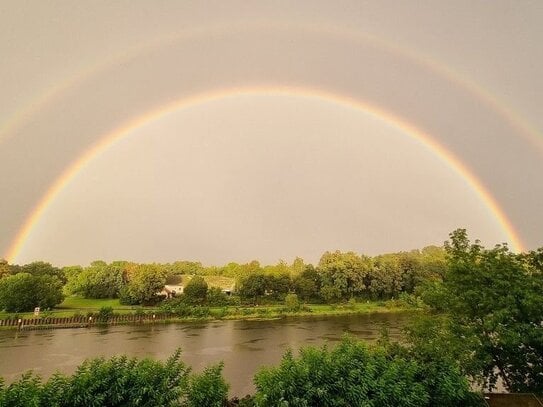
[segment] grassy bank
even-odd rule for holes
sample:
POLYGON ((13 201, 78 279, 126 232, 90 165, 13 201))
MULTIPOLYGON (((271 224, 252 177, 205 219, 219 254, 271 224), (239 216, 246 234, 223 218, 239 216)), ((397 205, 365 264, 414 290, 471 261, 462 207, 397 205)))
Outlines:
MULTIPOLYGON (((67 318, 75 316, 97 315, 102 307, 111 307, 113 311, 112 317, 126 315, 140 315, 144 320, 151 319, 153 314, 161 315, 160 321, 167 322, 177 322, 199 320, 236 320, 269 319, 320 316, 336 316, 354 314, 389 313, 395 313, 415 310, 415 308, 399 304, 395 302, 364 302, 335 305, 327 304, 306 304, 296 310, 289 310, 282 305, 238 306, 210 307, 190 307, 186 314, 163 314, 158 307, 138 307, 121 305, 118 299, 86 299, 78 297, 69 297, 52 311, 47 311, 40 314, 40 318, 67 318)), ((0 313, 0 319, 13 318, 31 319, 36 318, 33 313, 20 313, 16 314, 0 313)))

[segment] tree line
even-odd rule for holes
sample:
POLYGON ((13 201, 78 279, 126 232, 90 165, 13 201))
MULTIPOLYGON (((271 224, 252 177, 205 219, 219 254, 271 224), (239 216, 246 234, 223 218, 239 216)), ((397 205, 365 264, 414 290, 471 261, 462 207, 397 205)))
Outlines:
MULTIPOLYGON (((74 266, 59 268, 45 262, 35 262, 24 265, 9 264, 5 261, 0 261, 0 308, 12 312, 31 311, 34 307, 51 308, 60 303, 66 295, 78 295, 85 298, 119 298, 122 304, 139 305, 155 305, 163 299, 158 294, 166 284, 181 283, 187 287, 187 281, 181 281, 181 276, 222 276, 234 278, 234 299, 246 304, 283 301, 289 293, 294 293, 303 302, 332 303, 346 301, 352 298, 381 300, 394 298, 403 293, 412 293, 423 281, 439 279, 446 267, 445 252, 443 248, 432 246, 420 250, 387 254, 372 257, 350 252, 325 252, 317 265, 307 264, 299 257, 290 264, 282 261, 274 265, 261 265, 257 260, 245 264, 231 263, 221 267, 214 266, 206 267, 198 262, 185 261, 163 264, 141 264, 125 261, 116 261, 109 263, 94 260, 88 267, 74 266)), ((210 303, 225 302, 217 291, 210 289, 210 303)), ((201 298, 195 298, 195 302, 201 302, 201 298)))

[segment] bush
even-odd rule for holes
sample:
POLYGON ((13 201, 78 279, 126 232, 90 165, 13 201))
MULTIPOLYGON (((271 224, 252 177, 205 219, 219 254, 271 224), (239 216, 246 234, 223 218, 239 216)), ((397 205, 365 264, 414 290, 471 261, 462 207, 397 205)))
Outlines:
POLYGON ((120 304, 125 305, 139 305, 140 301, 135 297, 133 293, 127 286, 121 288, 119 292, 119 296, 120 304))
POLYGON ((216 287, 212 287, 208 289, 207 294, 207 304, 211 306, 224 306, 228 304, 228 298, 226 294, 222 292, 221 288, 216 287))
POLYGON ((105 307, 101 307, 99 311, 97 316, 99 320, 106 321, 111 317, 114 315, 113 308, 110 306, 103 306, 105 307))
POLYGON ((255 401, 258 406, 294 405, 299 406, 358 406, 365 405, 377 407, 394 406, 467 406, 482 405, 479 396, 471 392, 467 380, 451 364, 439 363, 439 376, 428 374, 428 367, 420 360, 414 358, 401 348, 395 347, 370 347, 361 342, 345 337, 341 344, 330 351, 327 347, 317 348, 309 347, 301 350, 298 358, 289 350, 278 367, 262 369, 255 377, 256 388, 255 401))
POLYGON ((221 407, 226 404, 228 393, 228 385, 225 381, 222 375, 223 364, 221 362, 220 364, 207 368, 200 374, 195 375, 190 378, 187 402, 187 407, 221 407))
POLYGON ((137 316, 143 316, 145 315, 145 311, 144 310, 142 307, 137 307, 134 311, 134 315, 137 316))
POLYGON ((287 312, 296 312, 300 311, 300 303, 296 294, 287 294, 285 298, 285 304, 287 312))
POLYGON ((355 298, 350 298, 346 306, 347 308, 352 310, 356 309, 356 302, 355 298))
POLYGON ((229 311, 227 307, 224 307, 217 310, 211 310, 210 313, 211 316, 218 319, 221 319, 225 317, 229 314, 229 311))
POLYGON ((46 383, 42 383, 40 378, 27 373, 19 380, 7 387, 0 388, 0 406, 36 406, 74 407, 115 405, 132 406, 144 405, 149 406, 171 406, 178 405, 178 399, 190 397, 187 391, 189 379, 189 369, 180 359, 180 351, 178 351, 165 362, 155 361, 148 359, 132 359, 122 356, 106 360, 102 358, 85 361, 72 376, 57 374, 51 377, 46 383))

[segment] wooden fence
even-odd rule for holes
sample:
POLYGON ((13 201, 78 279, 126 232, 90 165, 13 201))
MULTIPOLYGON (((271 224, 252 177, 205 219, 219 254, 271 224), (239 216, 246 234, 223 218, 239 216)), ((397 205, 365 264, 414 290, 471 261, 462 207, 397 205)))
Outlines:
POLYGON ((120 314, 107 317, 100 317, 96 315, 90 316, 54 317, 19 319, 15 318, 5 319, 0 319, 0 327, 10 327, 20 329, 33 329, 63 327, 84 327, 103 324, 112 325, 120 324, 149 323, 157 321, 162 321, 173 318, 165 315, 158 314, 148 315, 120 314))

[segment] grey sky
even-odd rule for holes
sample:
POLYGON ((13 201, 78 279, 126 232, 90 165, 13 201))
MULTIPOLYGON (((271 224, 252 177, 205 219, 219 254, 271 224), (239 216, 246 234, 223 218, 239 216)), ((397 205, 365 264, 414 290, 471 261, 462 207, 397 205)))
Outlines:
MULTIPOLYGON (((543 170, 543 95, 542 70, 543 7, 540 2, 358 2, 117 2, 3 2, 0 6, 0 89, 0 197, 0 254, 6 252, 28 214, 60 173, 94 142, 113 129, 164 104, 205 91, 230 87, 306 87, 354 98, 397 116, 426 132, 468 166, 499 202, 528 248, 542 246, 543 170)), ((362 113, 322 101, 258 96, 227 99, 173 114, 138 131, 92 162, 58 197, 27 240, 18 262, 46 259, 58 264, 85 263, 95 258, 169 261, 187 257, 213 263, 256 258, 269 262, 298 255, 313 260, 325 249, 348 249, 372 253, 440 244, 452 227, 463 226, 492 245, 505 237, 467 184, 427 150, 394 129, 362 113)))

